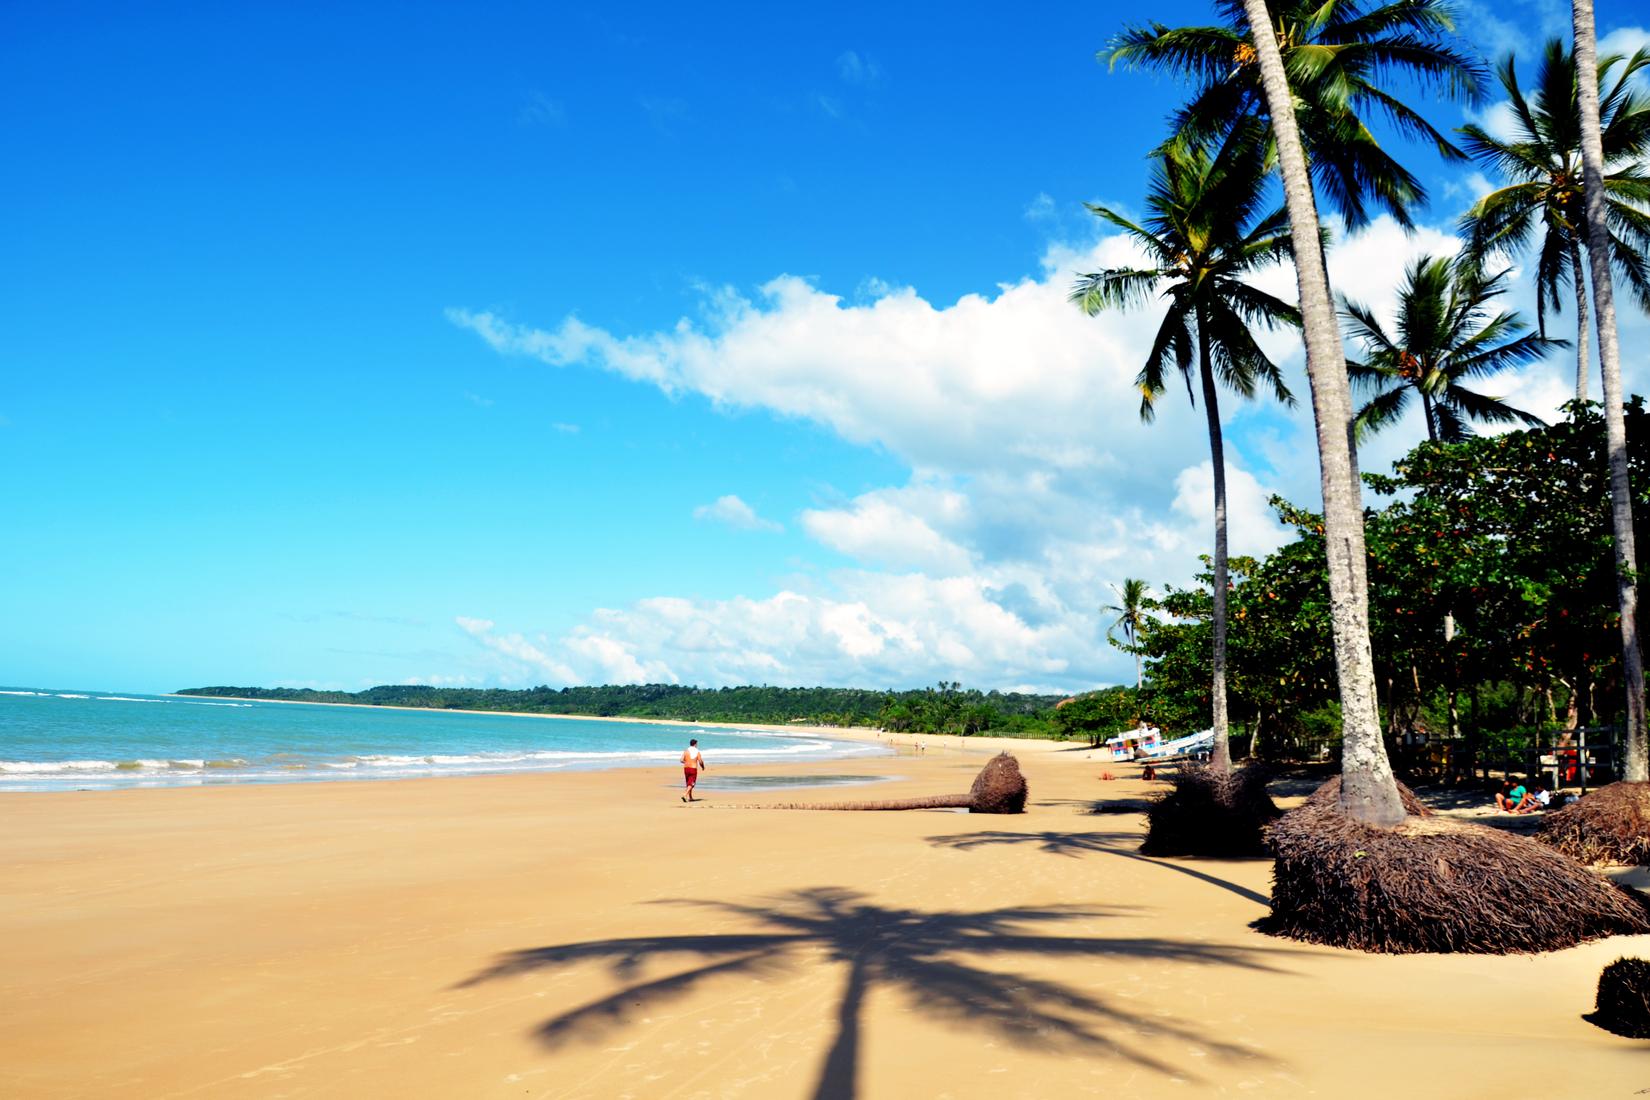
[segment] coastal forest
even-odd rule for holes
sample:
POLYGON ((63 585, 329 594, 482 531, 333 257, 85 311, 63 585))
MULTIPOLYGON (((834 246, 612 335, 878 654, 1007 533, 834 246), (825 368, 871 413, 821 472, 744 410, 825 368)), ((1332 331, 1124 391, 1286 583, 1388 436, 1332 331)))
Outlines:
POLYGON ((931 733, 1063 736, 1051 717, 1063 696, 963 689, 958 682, 944 682, 921 690, 885 691, 852 688, 747 686, 706 688, 667 684, 579 686, 556 689, 544 686, 520 690, 387 685, 354 692, 220 686, 185 689, 178 694, 301 702, 697 721, 878 727, 896 731, 931 733))

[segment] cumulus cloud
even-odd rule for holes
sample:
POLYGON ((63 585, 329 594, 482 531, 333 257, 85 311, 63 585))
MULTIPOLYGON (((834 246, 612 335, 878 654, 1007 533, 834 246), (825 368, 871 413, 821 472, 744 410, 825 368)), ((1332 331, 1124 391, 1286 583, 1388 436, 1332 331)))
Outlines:
POLYGON ((588 623, 554 642, 535 644, 516 634, 468 630, 474 641, 519 668, 518 680, 541 678, 574 683, 689 682, 713 686, 749 683, 905 685, 947 677, 973 683, 1047 685, 1069 680, 1072 663, 1091 664, 1099 643, 1060 620, 1033 626, 1005 608, 979 579, 847 572, 837 578, 837 591, 829 596, 786 589, 767 597, 695 601, 672 597, 645 599, 624 610, 598 610, 588 623))
POLYGON ((936 529, 931 520, 946 528, 965 523, 970 501, 960 492, 928 486, 914 486, 903 489, 876 490, 856 498, 848 508, 808 510, 802 516, 804 530, 819 542, 853 558, 895 567, 911 567, 944 574, 967 572, 973 559, 969 551, 936 529))
POLYGON ((857 86, 872 86, 880 82, 882 74, 880 66, 871 57, 852 50, 840 53, 836 62, 838 73, 844 83, 857 86))
MULTIPOLYGON (((1605 35, 1598 42, 1598 53, 1600 57, 1615 55, 1629 56, 1641 49, 1650 49, 1650 30, 1640 26, 1620 27, 1605 35)), ((1643 79, 1642 72, 1639 79, 1643 79)))
POLYGON ((719 522, 738 529, 745 530, 778 532, 784 530, 780 524, 760 517, 746 502, 736 495, 723 495, 712 503, 696 507, 693 512, 694 519, 719 522))
POLYGON ((1022 215, 1029 221, 1038 222, 1051 220, 1056 216, 1057 208, 1054 198, 1045 192, 1040 192, 1027 204, 1022 215))
MULTIPOLYGON (((707 293, 699 312, 661 331, 619 334, 572 316, 539 328, 486 310, 453 309, 448 316, 503 354, 529 356, 557 368, 595 368, 674 394, 701 394, 716 405, 818 423, 848 442, 882 448, 910 469, 908 480, 805 510, 799 520, 806 536, 849 560, 846 567, 779 590, 715 602, 666 596, 592 613, 580 627, 557 638, 464 627, 478 643, 527 674, 572 682, 634 678, 714 684, 738 682, 912 684, 946 678, 988 685, 1031 684, 1076 689, 1132 676, 1128 658, 1105 644, 1101 603, 1125 576, 1185 585, 1211 548, 1212 481, 1203 411, 1172 392, 1151 426, 1141 424, 1134 380, 1161 317, 1161 308, 1086 318, 1065 300, 1075 273, 1139 262, 1128 241, 1113 237, 1047 249, 1037 273, 949 303, 928 301, 915 288, 868 281, 846 299, 796 276, 781 275, 748 294, 729 287, 707 293)), ((1263 336, 1302 400, 1294 410, 1225 398, 1232 552, 1263 555, 1287 539, 1266 504, 1272 492, 1315 507, 1318 482, 1315 444, 1298 334, 1263 336)), ((1452 253, 1458 243, 1440 227, 1407 234, 1387 217, 1333 246, 1329 262, 1336 289, 1390 316, 1403 267, 1415 256, 1452 253)), ((1554 398, 1550 367, 1530 367, 1487 385, 1535 402, 1554 398)), ((1425 433, 1401 424, 1379 437, 1363 468, 1380 469, 1425 433)), ((761 522, 736 496, 699 510, 725 522, 761 522)), ((1283 268, 1259 280, 1292 301, 1293 273, 1283 268)))

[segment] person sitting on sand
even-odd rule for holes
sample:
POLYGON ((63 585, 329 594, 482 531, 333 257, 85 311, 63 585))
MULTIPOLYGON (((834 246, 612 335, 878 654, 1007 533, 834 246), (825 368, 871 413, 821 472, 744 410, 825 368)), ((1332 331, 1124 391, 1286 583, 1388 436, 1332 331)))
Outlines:
POLYGON ((1497 806, 1506 812, 1519 813, 1527 813, 1540 808, 1540 804, 1522 781, 1516 782, 1509 780, 1503 784, 1503 792, 1496 795, 1497 806))
POLYGON ((688 747, 684 750, 681 760, 684 772, 685 784, 685 793, 682 797, 683 802, 698 801, 694 797, 694 793, 698 772, 706 768, 702 754, 697 746, 697 739, 690 739, 688 747))

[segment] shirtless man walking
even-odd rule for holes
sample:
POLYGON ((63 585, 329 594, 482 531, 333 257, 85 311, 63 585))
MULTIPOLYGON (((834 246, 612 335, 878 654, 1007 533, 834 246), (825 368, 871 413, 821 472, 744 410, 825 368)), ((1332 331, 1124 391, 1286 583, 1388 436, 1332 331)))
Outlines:
POLYGON ((682 797, 683 802, 699 801, 693 796, 699 770, 707 768, 698 746, 697 739, 690 739, 688 747, 684 750, 681 760, 684 772, 686 792, 682 797))

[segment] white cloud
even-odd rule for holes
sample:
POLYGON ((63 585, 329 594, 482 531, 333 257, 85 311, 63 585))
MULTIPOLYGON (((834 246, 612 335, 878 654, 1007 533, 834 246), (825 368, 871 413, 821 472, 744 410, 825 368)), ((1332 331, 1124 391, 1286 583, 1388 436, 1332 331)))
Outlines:
POLYGON ((839 55, 836 62, 838 73, 844 83, 857 86, 872 86, 880 82, 882 74, 880 66, 871 58, 850 49, 839 55))
POLYGON ((393 681, 399 684, 415 684, 436 687, 463 687, 478 686, 480 682, 475 676, 460 674, 455 675, 437 674, 417 675, 419 674, 401 676, 393 681))
MULTIPOLYGON (((985 685, 1036 684, 1071 689, 1132 677, 1130 660, 1105 644, 1100 606, 1123 577, 1142 577, 1157 586, 1188 583, 1211 546, 1211 473, 1203 414, 1174 389, 1160 404, 1156 424, 1141 425, 1134 379, 1160 318, 1160 309, 1085 318, 1065 300, 1074 274, 1137 261, 1125 240, 1111 238, 1048 248, 1039 273, 948 304, 869 279, 847 300, 793 276, 779 276, 749 296, 727 288, 706 295, 701 312, 660 331, 621 336, 571 316, 548 329, 521 325, 487 311, 450 310, 449 317, 503 353, 532 356, 557 367, 590 366, 673 393, 699 393, 725 409, 753 409, 821 424, 849 442, 883 448, 910 468, 909 480, 807 509, 800 522, 810 539, 851 559, 851 567, 731 600, 694 602, 669 595, 595 613, 563 638, 534 640, 492 628, 468 631, 508 666, 573 682, 618 677, 714 684, 742 682, 918 685, 943 676, 985 685)), ((1297 334, 1277 332, 1262 341, 1285 367, 1302 404, 1293 410, 1224 397, 1232 552, 1263 554, 1286 539, 1265 502, 1272 492, 1315 507, 1319 485, 1314 435, 1297 334)), ((1336 289, 1390 315, 1404 267, 1414 256, 1453 253, 1457 241, 1444 229, 1425 227, 1409 235, 1385 217, 1334 245, 1329 259, 1336 289)), ((1567 387, 1563 369, 1537 365, 1486 384, 1539 407, 1567 387)), ((1411 423, 1384 432, 1361 458, 1365 470, 1379 470, 1424 434, 1411 423)), ((1283 268, 1259 281, 1292 300, 1293 273, 1283 268)), ((756 514, 734 496, 708 506, 740 521, 756 514)))
POLYGON ((448 316, 502 352, 533 356, 556 366, 593 365, 673 393, 698 392, 727 407, 757 408, 821 423, 851 442, 884 446, 914 467, 975 471, 1040 467, 1099 469, 1172 447, 1176 424, 1188 414, 1178 403, 1164 412, 1160 429, 1138 425, 1133 380, 1157 319, 1144 312, 1086 318, 1065 301, 1073 271, 1134 262, 1128 244, 1113 237, 1085 251, 1050 250, 1043 277, 1004 285, 995 296, 969 295, 946 307, 933 305, 910 288, 890 288, 870 302, 851 305, 795 276, 779 276, 750 299, 729 288, 709 297, 699 320, 684 319, 667 331, 622 338, 571 316, 550 330, 518 325, 488 311, 450 310, 448 316))
POLYGON ((1521 57, 1534 57, 1543 47, 1547 39, 1556 36, 1568 39, 1571 31, 1569 0, 1455 0, 1460 16, 1458 31, 1493 63, 1511 50, 1521 57))
POLYGON ((694 519, 719 522, 738 529, 778 532, 783 530, 782 525, 759 516, 749 505, 736 495, 729 494, 721 497, 711 504, 696 507, 693 512, 694 519))
POLYGON ((522 669, 526 679, 545 675, 569 683, 689 682, 703 685, 848 683, 880 686, 909 685, 951 677, 978 684, 1047 683, 1068 679, 1073 662, 1092 663, 1098 640, 1073 633, 1064 620, 1033 627, 1000 605, 977 579, 847 572, 837 578, 838 593, 828 596, 785 589, 767 598, 694 601, 673 598, 645 599, 624 610, 600 610, 589 623, 550 645, 559 655, 554 659, 518 634, 469 631, 477 643, 522 669))
POLYGON ((1601 58, 1613 55, 1629 56, 1641 49, 1650 49, 1650 30, 1639 26, 1620 27, 1607 34, 1599 40, 1597 53, 1601 58))
POLYGON ((903 489, 876 490, 858 497, 849 508, 812 510, 802 513, 803 528, 817 541, 851 557, 894 567, 916 567, 943 574, 957 574, 969 571, 972 554, 931 526, 931 518, 953 527, 965 519, 970 506, 967 497, 955 491, 914 486, 903 489))
POLYGON ((1027 204, 1023 215, 1027 220, 1035 222, 1047 221, 1056 217, 1057 211, 1055 200, 1045 192, 1040 192, 1027 204))
MULTIPOLYGON (((1251 473, 1228 463, 1227 478, 1228 542, 1231 555, 1263 556, 1290 541, 1294 534, 1277 521, 1268 503, 1269 493, 1251 473)), ((1205 461, 1180 472, 1172 507, 1197 528, 1207 532, 1202 541, 1212 549, 1214 536, 1213 499, 1213 462, 1205 461)))

